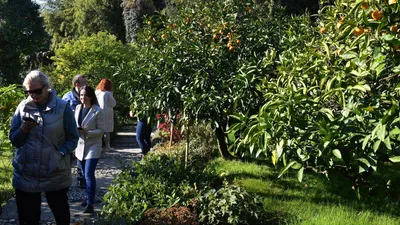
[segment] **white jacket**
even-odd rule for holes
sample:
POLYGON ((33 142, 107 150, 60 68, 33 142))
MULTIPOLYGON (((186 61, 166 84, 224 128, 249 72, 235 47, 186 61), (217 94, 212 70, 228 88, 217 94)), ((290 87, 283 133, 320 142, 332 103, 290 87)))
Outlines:
POLYGON ((116 101, 113 96, 112 92, 96 90, 96 94, 99 105, 102 108, 104 112, 104 117, 105 123, 104 132, 109 133, 109 132, 113 132, 114 128, 114 113, 113 109, 116 105, 116 101))
MULTIPOLYGON (((75 151, 75 156, 76 154, 77 159, 81 160, 92 159, 100 158, 102 149, 102 138, 104 131, 104 117, 103 110, 97 105, 92 105, 92 106, 86 116, 82 119, 81 127, 87 130, 88 134, 84 135, 80 134, 78 145, 75 151)), ((79 127, 78 121, 83 105, 81 104, 76 107, 75 114, 75 119, 77 122, 77 126, 79 127)))

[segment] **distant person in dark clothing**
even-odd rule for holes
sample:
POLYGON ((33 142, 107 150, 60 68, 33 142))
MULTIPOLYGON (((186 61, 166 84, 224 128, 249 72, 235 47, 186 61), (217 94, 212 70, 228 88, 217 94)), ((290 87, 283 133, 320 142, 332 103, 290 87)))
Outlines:
POLYGON ((136 129, 136 139, 141 150, 143 155, 145 155, 150 151, 151 147, 151 126, 149 121, 147 120, 149 119, 145 114, 144 116, 138 117, 138 121, 136 129))

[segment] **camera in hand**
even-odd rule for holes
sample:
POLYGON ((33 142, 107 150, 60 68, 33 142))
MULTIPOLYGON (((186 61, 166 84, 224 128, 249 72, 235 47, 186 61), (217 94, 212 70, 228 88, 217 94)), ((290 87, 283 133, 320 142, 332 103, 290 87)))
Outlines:
POLYGON ((37 123, 33 118, 29 117, 23 117, 23 120, 26 121, 33 122, 37 123))

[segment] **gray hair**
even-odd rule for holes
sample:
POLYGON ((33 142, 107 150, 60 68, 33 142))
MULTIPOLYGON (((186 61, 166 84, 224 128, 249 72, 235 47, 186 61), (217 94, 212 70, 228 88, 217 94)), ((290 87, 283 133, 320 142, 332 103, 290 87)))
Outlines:
POLYGON ((48 76, 42 72, 38 70, 34 70, 30 72, 29 72, 24 79, 23 84, 24 88, 25 87, 33 81, 37 81, 40 82, 41 85, 45 85, 49 87, 47 88, 51 88, 51 86, 50 81, 48 76))
POLYGON ((82 78, 86 78, 84 75, 78 74, 74 76, 72 80, 72 83, 75 88, 75 84, 78 83, 79 83, 79 79, 82 78))

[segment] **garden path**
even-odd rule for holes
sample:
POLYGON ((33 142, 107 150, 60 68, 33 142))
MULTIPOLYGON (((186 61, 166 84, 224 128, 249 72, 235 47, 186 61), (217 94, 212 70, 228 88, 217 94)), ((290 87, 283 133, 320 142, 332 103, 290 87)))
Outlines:
MULTIPOLYGON (((138 147, 135 137, 134 126, 125 126, 122 132, 117 132, 113 144, 113 150, 104 152, 99 162, 95 172, 97 185, 96 192, 96 201, 94 205, 95 210, 95 214, 83 214, 84 207, 80 206, 80 204, 85 198, 85 191, 77 186, 76 179, 76 173, 77 169, 76 164, 76 159, 73 163, 73 184, 70 188, 69 193, 69 200, 71 216, 71 224, 77 225, 84 224, 93 224, 97 221, 97 217, 102 207, 102 199, 113 179, 121 170, 122 165, 131 165, 132 161, 137 161, 142 159, 141 151, 138 147)), ((11 198, 3 208, 2 213, 0 216, 0 225, 9 225, 18 224, 18 220, 15 199, 11 198)), ((42 195, 42 211, 40 224, 47 225, 55 224, 53 215, 47 203, 44 195, 42 195)))

